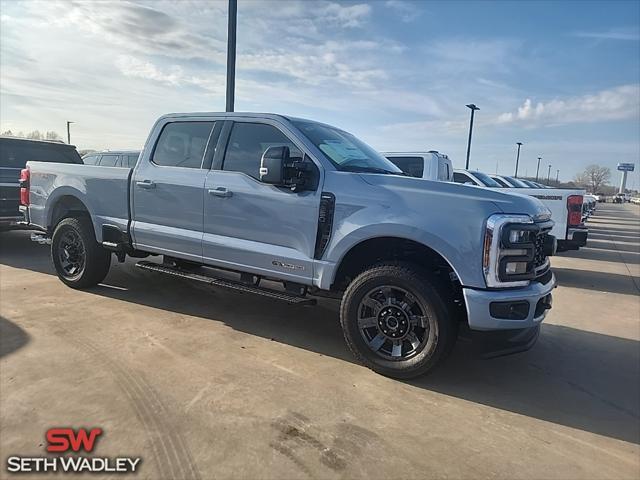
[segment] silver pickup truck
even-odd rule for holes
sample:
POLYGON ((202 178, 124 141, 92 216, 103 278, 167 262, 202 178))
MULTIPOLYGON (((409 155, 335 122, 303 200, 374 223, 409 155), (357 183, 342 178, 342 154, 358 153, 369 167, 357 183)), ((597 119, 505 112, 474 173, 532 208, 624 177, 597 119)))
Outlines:
POLYGON ((100 283, 107 275, 112 257, 124 262, 125 257, 162 256, 162 261, 139 260, 139 268, 297 303, 312 303, 317 295, 341 298, 340 320, 348 346, 362 363, 385 375, 406 379, 425 373, 446 357, 460 333, 491 347, 495 355, 528 349, 536 340, 556 283, 548 257, 554 253, 554 237, 548 234, 553 224, 548 210, 535 198, 404 176, 396 166, 353 135, 325 124, 272 114, 224 113, 192 113, 164 115, 154 124, 135 169, 29 162, 22 176, 23 210, 30 225, 42 230, 42 241, 50 237, 52 259, 59 278, 71 288, 86 288, 100 283), (263 280, 280 282, 283 287, 265 287, 263 280))

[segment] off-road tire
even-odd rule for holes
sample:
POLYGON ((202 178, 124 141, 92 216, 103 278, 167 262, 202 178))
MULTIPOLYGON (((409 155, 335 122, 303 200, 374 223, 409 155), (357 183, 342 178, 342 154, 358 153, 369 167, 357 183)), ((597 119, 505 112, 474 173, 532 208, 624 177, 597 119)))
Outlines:
POLYGON ((52 260, 58 276, 63 283, 74 289, 82 289, 97 285, 104 280, 110 268, 111 256, 110 252, 97 243, 91 220, 85 216, 76 218, 65 218, 57 224, 52 237, 51 248, 52 260), (75 235, 84 248, 84 264, 76 273, 70 274, 64 270, 61 258, 62 243, 66 234, 75 235))
POLYGON ((422 269, 414 265, 401 262, 379 264, 361 273, 350 283, 343 296, 340 311, 340 320, 347 345, 358 360, 371 369, 386 376, 403 379, 413 378, 427 373, 446 358, 456 342, 458 329, 458 320, 453 310, 453 305, 449 291, 439 278, 430 275, 422 269), (361 303, 371 291, 384 286, 396 287, 410 293, 420 308, 435 328, 435 340, 424 346, 422 352, 415 348, 414 356, 406 359, 392 359, 384 358, 370 347, 361 330, 358 322, 359 309, 363 308, 361 303))

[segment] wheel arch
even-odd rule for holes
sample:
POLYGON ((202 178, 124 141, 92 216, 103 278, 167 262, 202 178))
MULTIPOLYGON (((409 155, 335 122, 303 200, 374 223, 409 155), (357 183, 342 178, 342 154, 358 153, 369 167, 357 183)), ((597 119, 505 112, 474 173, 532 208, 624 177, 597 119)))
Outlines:
POLYGON ((50 203, 47 214, 47 227, 51 232, 61 220, 68 217, 77 217, 81 215, 86 215, 91 217, 91 211, 84 201, 80 197, 75 191, 67 191, 63 192, 60 192, 50 203))
POLYGON ((342 290, 346 283, 371 266, 384 261, 407 261, 418 265, 430 271, 434 271, 449 279, 451 278, 450 274, 454 273, 456 278, 460 278, 457 271, 444 255, 434 248, 419 241, 401 236, 377 236, 361 240, 345 252, 337 263, 332 280, 332 289, 342 290))

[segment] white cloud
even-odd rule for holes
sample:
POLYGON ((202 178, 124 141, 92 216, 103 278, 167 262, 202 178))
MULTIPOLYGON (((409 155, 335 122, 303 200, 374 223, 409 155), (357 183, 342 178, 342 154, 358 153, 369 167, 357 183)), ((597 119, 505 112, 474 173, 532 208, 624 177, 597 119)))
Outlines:
POLYGON ((572 33, 572 36, 584 38, 590 38, 592 39, 607 40, 636 41, 636 42, 640 40, 640 29, 636 27, 632 28, 619 28, 597 31, 579 31, 572 33))
POLYGON ((640 84, 630 84, 600 91, 596 93, 563 99, 556 98, 546 102, 534 102, 528 97, 516 111, 502 113, 496 118, 496 123, 502 124, 518 122, 524 125, 547 125, 577 123, 589 123, 616 120, 631 119, 638 119, 640 115, 640 84))
POLYGON ((408 23, 413 21, 417 19, 423 13, 415 1, 401 0, 385 0, 384 6, 390 9, 396 13, 400 18, 403 22, 408 23))

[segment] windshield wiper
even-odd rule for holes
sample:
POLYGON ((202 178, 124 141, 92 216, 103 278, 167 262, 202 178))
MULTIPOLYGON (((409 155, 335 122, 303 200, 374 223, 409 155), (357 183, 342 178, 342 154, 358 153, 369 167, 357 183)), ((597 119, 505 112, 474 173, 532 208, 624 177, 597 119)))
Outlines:
POLYGON ((339 168, 343 171, 369 173, 391 174, 396 175, 402 175, 406 176, 405 172, 395 172, 380 168, 376 167, 366 166, 358 166, 354 165, 352 166, 342 166, 339 168))

